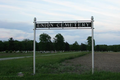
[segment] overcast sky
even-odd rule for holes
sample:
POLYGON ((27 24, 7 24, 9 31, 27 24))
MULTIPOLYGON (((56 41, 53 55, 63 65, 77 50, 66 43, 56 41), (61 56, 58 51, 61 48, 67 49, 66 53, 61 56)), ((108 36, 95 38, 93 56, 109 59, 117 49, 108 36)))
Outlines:
MULTIPOLYGON (((92 15, 93 17, 94 15, 94 36, 96 44, 108 44, 106 45, 120 44, 120 1, 118 0, 0 0, 0 40, 7 40, 11 37, 13 37, 14 40, 18 40, 29 39, 33 40, 33 29, 34 27, 33 20, 35 16, 37 19, 37 21, 56 21, 75 20, 90 20, 92 15)), ((37 30, 37 33, 36 38, 39 43, 39 35, 43 33, 45 33, 49 34, 52 38, 52 40, 57 33, 61 33, 64 36, 65 40, 71 44, 73 44, 76 40, 79 44, 84 43, 88 42, 86 40, 88 36, 91 36, 91 29, 78 29, 80 30, 75 29, 73 30, 47 30, 45 31, 41 30, 37 30)))

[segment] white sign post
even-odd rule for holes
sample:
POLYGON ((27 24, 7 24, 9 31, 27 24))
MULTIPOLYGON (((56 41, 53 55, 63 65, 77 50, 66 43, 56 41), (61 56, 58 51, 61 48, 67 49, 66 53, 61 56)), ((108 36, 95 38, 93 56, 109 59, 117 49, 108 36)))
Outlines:
POLYGON ((92 25, 91 23, 92 33, 92 75, 94 72, 94 29, 93 25, 94 19, 92 15, 91 20, 92 25))
POLYGON ((36 18, 34 18, 34 40, 33 45, 34 43, 33 48, 33 76, 35 73, 35 60, 36 48, 36 41, 35 43, 36 39, 36 18))
POLYGON ((39 30, 38 28, 43 28, 41 29, 40 30, 48 30, 46 29, 50 30, 65 29, 92 29, 92 75, 94 72, 94 40, 93 42, 94 38, 94 33, 93 28, 94 30, 93 25, 94 19, 92 15, 91 20, 84 20, 70 21, 36 21, 36 18, 34 18, 34 40, 33 45, 34 43, 33 48, 33 74, 35 74, 35 58, 36 48, 36 44, 35 46, 36 42, 35 43, 36 39, 36 30, 39 30))

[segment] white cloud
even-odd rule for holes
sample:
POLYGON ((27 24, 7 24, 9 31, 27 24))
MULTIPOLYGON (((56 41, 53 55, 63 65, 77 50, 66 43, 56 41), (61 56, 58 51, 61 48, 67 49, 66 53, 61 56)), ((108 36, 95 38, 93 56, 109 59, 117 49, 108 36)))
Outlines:
POLYGON ((1 31, 0 37, 3 41, 4 40, 11 38, 9 37, 13 37, 15 39, 20 40, 27 39, 31 39, 33 37, 33 33, 28 33, 20 30, 12 29, 8 29, 0 28, 0 33, 1 31))
POLYGON ((118 0, 105 0, 113 4, 118 5, 120 4, 120 1, 118 0))
POLYGON ((96 1, 88 1, 84 3, 85 2, 80 1, 80 4, 79 2, 77 3, 76 4, 73 0, 73 2, 67 1, 61 1, 57 0, 59 1, 51 0, 44 0, 44 1, 55 4, 65 6, 66 9, 67 7, 71 9, 71 10, 75 12, 75 11, 80 13, 81 12, 83 11, 92 12, 92 13, 101 15, 113 17, 119 17, 115 15, 119 15, 120 14, 115 14, 108 12, 105 11, 105 9, 115 9, 120 10, 119 8, 106 4, 102 2, 101 4, 99 1, 99 3, 96 1), (92 6, 89 6, 89 4, 92 4, 92 6), (98 8, 98 3, 100 5, 98 8))
POLYGON ((0 5, 1 9, 2 10, 6 9, 10 10, 8 9, 16 10, 17 11, 22 9, 23 8, 13 6, 7 5, 0 5))
POLYGON ((119 42, 120 38, 119 35, 114 34, 110 33, 104 33, 102 34, 97 34, 95 35, 95 39, 96 43, 101 44, 107 44, 112 45, 113 43, 116 44, 120 44, 120 40, 119 42))
MULTIPOLYGON (((34 25, 33 22, 33 18, 36 17, 38 21, 42 21, 46 20, 47 21, 56 20, 60 21, 69 20, 90 20, 90 16, 94 16, 95 20, 94 24, 95 30, 95 36, 98 43, 103 43, 107 41, 109 39, 110 42, 114 44, 115 43, 114 41, 118 42, 119 38, 119 35, 115 32, 120 32, 120 27, 119 29, 120 22, 119 24, 120 19, 120 15, 119 17, 120 12, 119 5, 120 1, 116 0, 99 0, 101 1, 95 0, 82 0, 84 1, 78 0, 73 1, 71 0, 31 0, 24 1, 26 0, 0 0, 0 17, 1 17, 0 21, 6 22, 7 23, 2 23, 2 26, 0 23, 1 33, 2 33, 0 36, 1 39, 8 39, 8 38, 13 36, 13 38, 20 39, 26 38, 26 36, 31 39, 33 38, 33 34, 32 30, 34 25), (110 37, 108 37, 109 34, 114 38, 117 40, 111 39, 110 37), (31 25, 28 25, 24 24, 23 22, 27 23, 31 25), (102 38, 106 38, 106 41, 105 40, 102 40, 102 38), (13 22, 12 24, 9 22, 13 22), (2 35, 3 33, 4 35, 3 37, 2 35), (15 26, 18 25, 19 23, 19 26, 15 26), (109 38, 107 39, 106 37, 107 37, 109 38)), ((58 33, 62 33, 66 40, 67 41, 71 43, 72 43, 76 40, 78 40, 80 42, 84 41, 90 34, 91 36, 91 32, 86 30, 82 31, 83 30, 68 31, 52 31, 46 30, 48 31, 37 31, 37 41, 38 39, 39 34, 40 34, 44 32, 49 34, 53 37, 58 33), (81 36, 85 35, 85 37, 81 37, 81 36)))

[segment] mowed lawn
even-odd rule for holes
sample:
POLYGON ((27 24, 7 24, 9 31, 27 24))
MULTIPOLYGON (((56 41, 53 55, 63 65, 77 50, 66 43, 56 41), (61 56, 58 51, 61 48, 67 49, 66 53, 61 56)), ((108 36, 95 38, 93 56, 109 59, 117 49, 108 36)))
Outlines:
POLYGON ((0 52, 0 58, 1 58, 14 57, 15 57, 28 56, 32 56, 32 52, 28 53, 12 53, 0 52))
MULTIPOLYGON (((46 54, 43 55, 43 54, 36 57, 36 74, 34 75, 32 75, 33 71, 33 61, 32 57, 30 58, 26 58, 18 59, 8 60, 0 61, 0 80, 20 80, 18 79, 27 80, 84 80, 82 79, 87 80, 101 80, 105 79, 110 80, 116 79, 114 80, 120 79, 120 73, 103 72, 102 71, 100 72, 95 72, 95 74, 91 74, 91 71, 87 72, 88 73, 79 74, 71 73, 67 73, 65 70, 66 70, 65 67, 59 67, 61 66, 61 62, 62 62, 68 59, 72 59, 76 57, 85 56, 83 55, 87 54, 91 52, 66 52, 62 53, 46 54), (18 74, 20 72, 24 73, 23 74, 23 77, 19 77, 18 74), (64 70, 64 73, 63 71, 64 70)), ((71 67, 70 69, 72 69, 71 67)))

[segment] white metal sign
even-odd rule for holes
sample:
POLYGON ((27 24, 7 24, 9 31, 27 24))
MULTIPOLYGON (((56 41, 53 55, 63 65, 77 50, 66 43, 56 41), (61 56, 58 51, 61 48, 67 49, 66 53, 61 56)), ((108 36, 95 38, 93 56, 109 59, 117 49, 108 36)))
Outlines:
POLYGON ((36 50, 35 46, 36 36, 36 30, 39 28, 41 28, 42 31, 42 28, 46 28, 50 29, 53 28, 51 29, 55 28, 59 28, 57 29, 63 28, 61 29, 66 28, 71 28, 82 29, 83 28, 88 29, 86 28, 92 29, 92 75, 94 72, 94 41, 93 43, 94 35, 94 30, 93 25, 94 19, 92 15, 91 20, 84 20, 70 21, 36 21, 36 18, 34 18, 34 41, 33 45, 34 43, 33 48, 33 74, 35 74, 35 56, 36 50))
POLYGON ((40 22, 36 22, 36 28, 60 28, 73 27, 77 27, 75 28, 80 27, 91 27, 91 20, 87 21, 89 22, 77 21, 49 21, 45 22, 47 21, 42 22, 44 21, 40 22))

